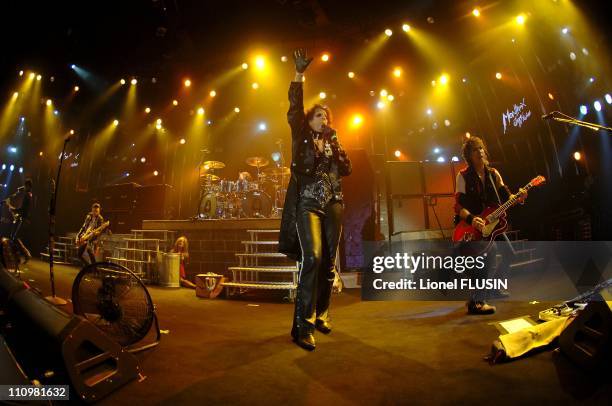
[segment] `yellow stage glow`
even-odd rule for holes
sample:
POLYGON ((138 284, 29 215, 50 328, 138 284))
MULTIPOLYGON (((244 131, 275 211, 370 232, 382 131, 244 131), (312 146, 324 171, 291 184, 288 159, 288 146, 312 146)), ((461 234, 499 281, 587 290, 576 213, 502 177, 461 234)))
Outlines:
POLYGON ((281 56, 281 61, 283 62, 287 62, 288 60, 287 56, 281 56))
POLYGON ((70 131, 71 136, 72 134, 73 136, 75 132, 72 128, 70 131))
POLYGON ((399 150, 395 150, 394 155, 396 158, 400 158, 401 156, 401 151, 399 150))
POLYGON ((380 96, 382 97, 386 97, 388 94, 387 90, 386 89, 382 89, 380 92, 380 96))
POLYGON ((391 37, 393 33, 391 29, 386 29, 384 32, 386 36, 390 37, 390 35, 391 37))
POLYGON ((253 90, 254 88, 255 90, 259 88, 259 84, 255 82, 254 83, 253 82, 251 86, 253 90))
POLYGON ((161 130, 162 129, 162 125, 161 124, 157 124, 156 127, 157 130, 161 130))
POLYGON ((472 11, 472 13, 475 17, 479 17, 480 15, 480 10, 478 8, 474 8, 472 11))
POLYGON ((78 92, 80 90, 79 86, 75 86, 74 89, 75 92, 78 92))
POLYGON ((159 174, 159 173, 156 169, 153 173, 154 176, 158 176, 159 174))
POLYGON ((173 100, 172 104, 175 106, 178 106, 179 102, 178 104, 178 100, 173 100))
POLYGON ((573 157, 576 161, 580 161, 582 157, 581 153, 579 151, 575 151, 577 152, 574 152, 573 157))
POLYGON ((24 72, 25 71, 21 70, 19 72, 19 76, 23 76, 24 72))
POLYGON ((13 94, 13 98, 16 99, 19 95, 19 93, 18 92, 14 92, 13 94))
POLYGON ((36 80, 39 81, 43 78, 42 77, 40 74, 36 76, 36 80))
POLYGON ((354 114, 351 121, 352 126, 356 128, 361 126, 363 123, 363 116, 360 114, 354 114))
POLYGON ((471 136, 470 132, 466 132, 465 134, 465 138, 470 138, 471 136))
POLYGON ((137 79, 135 78, 133 78, 130 83, 132 84, 130 85, 136 85, 137 83, 137 79))
POLYGON ((39 153, 39 156, 43 156, 43 152, 41 150, 39 153))
POLYGON ((402 26, 402 30, 405 32, 409 32, 411 28, 410 25, 406 24, 403 24, 402 26))
POLYGON ((500 80, 502 78, 502 74, 499 72, 498 71, 495 75, 496 79, 500 80))
POLYGON ((393 75, 398 78, 401 77, 402 73, 402 72, 401 68, 397 67, 393 69, 393 75))
POLYGON ((387 100, 391 102, 394 101, 394 96, 390 94, 387 96, 387 100))
POLYGON ((53 105, 52 104, 52 100, 50 99, 49 99, 46 101, 46 105, 49 106, 53 105))
POLYGON ((142 162, 140 163, 145 163, 146 162, 146 158, 145 157, 141 157, 140 161, 142 162))
POLYGON ((442 74, 439 79, 439 83, 442 85, 444 85, 448 84, 449 76, 446 74, 442 74))
POLYGON ((377 108, 379 109, 383 109, 385 107, 385 103, 381 101, 380 100, 377 104, 377 108))
POLYGON ((234 110, 234 112, 239 113, 240 112, 240 108, 239 107, 235 107, 234 110))
POLYGON ((116 118, 113 122, 114 127, 115 126, 118 126, 119 122, 116 118))
POLYGON ((549 93, 548 92, 548 96, 550 100, 554 100, 554 98, 553 94, 549 93))
POLYGON ((263 69, 265 65, 265 60, 263 56, 257 56, 255 60, 255 64, 258 69, 263 69))
POLYGON ((321 60, 324 62, 328 62, 330 58, 330 55, 328 53, 324 53, 321 57, 321 60))
POLYGON ((321 99, 325 99, 327 96, 325 92, 320 92, 319 94, 319 98, 321 99))
POLYGON ((29 79, 33 80, 35 77, 36 76, 35 73, 30 73, 29 75, 29 79))
POLYGON ((187 141, 183 138, 181 138, 179 142, 181 144, 185 144, 186 142, 187 141))
POLYGON ((210 97, 215 97, 217 94, 215 90, 211 90, 209 93, 210 97))
POLYGON ((148 114, 152 111, 151 110, 150 107, 146 107, 145 109, 145 113, 148 114))
POLYGON ((242 63, 241 68, 242 66, 243 71, 244 70, 248 69, 248 64, 246 63, 242 63))
POLYGON ((523 14, 519 14, 515 19, 516 23, 520 25, 522 25, 524 24, 526 20, 526 16, 523 14))
POLYGON ((199 115, 203 115, 205 111, 204 112, 204 108, 200 107, 197 110, 197 114, 199 115))
POLYGON ((355 73, 351 71, 352 72, 348 72, 348 77, 351 78, 351 79, 355 77, 355 73))
POLYGON ((184 82, 184 86, 186 87, 190 87, 191 85, 191 80, 189 79, 185 79, 184 82))
POLYGON ((125 85, 126 83, 125 79, 121 79, 120 82, 121 85, 125 85))
POLYGON ((160 118, 159 118, 156 120, 156 124, 159 125, 163 124, 162 123, 162 119, 160 118))

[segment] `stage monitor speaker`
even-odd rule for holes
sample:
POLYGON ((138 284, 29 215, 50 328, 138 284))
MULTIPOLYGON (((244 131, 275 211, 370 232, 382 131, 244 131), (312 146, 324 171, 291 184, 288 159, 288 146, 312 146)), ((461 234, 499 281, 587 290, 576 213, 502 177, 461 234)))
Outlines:
POLYGON ((386 164, 388 188, 388 195, 396 196, 399 195, 418 195, 424 192, 420 162, 402 162, 388 161, 386 164))
POLYGON ((425 194, 431 195, 432 194, 454 194, 454 187, 453 170, 450 163, 424 162, 423 166, 425 190, 425 194))
POLYGON ((133 210, 137 202, 137 190, 140 185, 132 182, 128 183, 107 186, 97 190, 97 199, 102 206, 102 211, 129 211, 133 210))
POLYGON ((586 369, 594 369, 601 365, 608 358, 612 355, 612 312, 606 301, 599 295, 599 297, 589 303, 568 326, 564 329, 559 338, 559 342, 561 351, 577 364, 586 369))
POLYGON ((413 198, 395 198, 391 200, 392 204, 392 209, 393 233, 403 232, 418 231, 426 229, 426 223, 424 215, 424 201, 422 197, 415 197, 413 198))
POLYGON ((65 384, 69 381, 73 390, 83 401, 90 402, 97 401, 137 377, 139 370, 135 357, 82 317, 70 315, 48 302, 34 292, 25 284, 17 280, 0 265, 0 301, 3 305, 5 316, 10 322, 11 327, 6 336, 16 357, 31 376, 46 384, 65 384), (47 371, 53 371, 52 376, 47 378, 47 371))

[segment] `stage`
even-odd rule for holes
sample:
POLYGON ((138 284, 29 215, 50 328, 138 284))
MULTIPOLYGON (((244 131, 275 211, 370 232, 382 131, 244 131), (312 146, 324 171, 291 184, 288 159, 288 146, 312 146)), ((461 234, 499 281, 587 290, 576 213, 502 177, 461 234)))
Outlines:
MULTIPOLYGON (((363 302, 358 289, 347 290, 332 298, 334 330, 329 336, 316 333, 317 348, 312 354, 294 346, 289 336, 293 305, 282 301, 282 295, 269 292, 246 295, 239 300, 208 300, 196 298, 193 289, 166 289, 150 285, 149 289, 156 306, 163 334, 160 346, 137 355, 145 380, 131 382, 99 403, 108 405, 148 404, 336 404, 526 404, 570 404, 574 403, 607 404, 612 397, 612 385, 602 376, 588 376, 569 363, 566 357, 548 350, 508 363, 491 366, 483 360, 498 332, 490 323, 524 315, 536 318, 538 311, 555 303, 532 304, 507 300, 494 302, 498 308, 497 314, 487 316, 466 316, 463 302, 431 302, 425 301, 363 302)), ((49 291, 48 264, 37 260, 29 262, 23 278, 47 295, 49 291)), ((55 271, 58 296, 69 297, 73 279, 78 271, 77 267, 57 265, 55 271)), ((70 303, 65 310, 71 311, 70 303)))

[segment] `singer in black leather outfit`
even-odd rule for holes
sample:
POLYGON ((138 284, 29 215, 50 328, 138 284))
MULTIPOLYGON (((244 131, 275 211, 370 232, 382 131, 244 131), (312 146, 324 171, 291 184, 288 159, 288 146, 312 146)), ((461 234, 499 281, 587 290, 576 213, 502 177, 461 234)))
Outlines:
POLYGON ((301 262, 293 324, 291 334, 297 345, 308 350, 314 350, 315 342, 313 334, 315 329, 326 334, 331 332, 329 309, 333 283, 336 276, 335 261, 342 229, 343 201, 341 177, 351 174, 351 163, 339 142, 335 131, 331 127, 331 115, 328 107, 316 104, 305 113, 303 103, 303 74, 311 60, 302 49, 294 53, 296 76, 289 89, 289 110, 287 115, 292 134, 292 152, 291 177, 283 210, 278 250, 301 262))

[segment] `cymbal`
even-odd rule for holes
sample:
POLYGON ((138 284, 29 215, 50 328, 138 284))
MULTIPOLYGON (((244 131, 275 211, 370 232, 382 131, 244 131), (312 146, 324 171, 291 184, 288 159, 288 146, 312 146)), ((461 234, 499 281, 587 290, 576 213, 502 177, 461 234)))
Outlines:
POLYGON ((226 166, 225 165, 223 162, 217 161, 205 161, 202 165, 202 166, 205 170, 214 169, 222 169, 226 166))
POLYGON ((262 171, 268 176, 276 176, 289 175, 291 170, 287 167, 282 167, 278 168, 276 167, 272 167, 270 168, 266 168, 266 169, 262 171))
POLYGON ((261 157, 250 157, 246 159, 246 161, 247 165, 259 168, 267 166, 269 164, 269 160, 265 158, 261 157))
POLYGON ((214 182, 219 180, 220 178, 219 176, 211 174, 203 174, 199 177, 203 180, 214 182))

